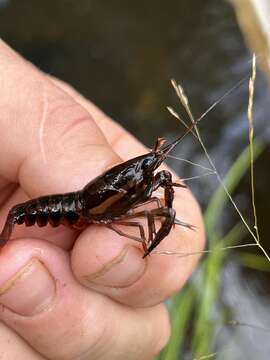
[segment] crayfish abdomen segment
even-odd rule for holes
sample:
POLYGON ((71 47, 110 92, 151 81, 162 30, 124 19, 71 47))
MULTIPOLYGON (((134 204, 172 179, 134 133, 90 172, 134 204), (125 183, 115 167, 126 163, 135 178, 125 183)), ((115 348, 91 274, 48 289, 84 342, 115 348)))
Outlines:
POLYGON ((72 192, 72 193, 44 196, 16 205, 10 210, 3 229, 0 235, 0 247, 4 246, 10 238, 14 225, 25 224, 27 227, 36 224, 41 227, 46 226, 48 223, 55 228, 61 224, 77 228, 79 224, 81 229, 83 224, 85 226, 85 221, 81 224, 82 222, 80 218, 83 210, 83 206, 80 192, 72 192))
POLYGON ((26 226, 31 226, 35 224, 41 227, 46 226, 48 223, 55 228, 61 224, 72 226, 79 219, 82 208, 79 193, 71 193, 40 197, 15 206, 10 212, 8 217, 13 224, 21 224, 25 223, 26 226))
POLYGON ((4 246, 9 239, 13 228, 15 224, 21 225, 22 224, 29 226, 36 224, 41 227, 45 226, 49 223, 51 226, 55 227, 61 224, 71 226, 75 224, 79 220, 82 208, 81 197, 79 192, 75 192, 71 193, 54 195, 40 197, 15 206, 10 210, 2 232, 0 235, 0 245, 4 246))

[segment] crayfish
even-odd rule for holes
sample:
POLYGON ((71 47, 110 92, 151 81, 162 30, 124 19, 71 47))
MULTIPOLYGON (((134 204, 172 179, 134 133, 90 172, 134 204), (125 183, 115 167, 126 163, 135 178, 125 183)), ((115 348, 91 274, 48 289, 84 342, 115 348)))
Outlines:
POLYGON ((155 247, 169 234, 174 224, 178 224, 193 229, 193 226, 176 219, 176 213, 173 207, 174 193, 174 187, 187 187, 183 184, 173 182, 171 172, 164 170, 154 173, 165 159, 169 153, 196 124, 195 121, 183 135, 170 144, 164 147, 164 138, 158 138, 152 150, 145 154, 134 158, 113 167, 92 180, 81 190, 63 194, 58 194, 39 197, 14 206, 9 212, 4 227, 0 236, 0 246, 4 246, 10 237, 15 224, 24 224, 29 227, 35 224, 41 227, 49 224, 54 227, 65 225, 78 230, 82 230, 91 224, 101 224, 115 231, 121 235, 141 242, 144 250, 143 258, 150 254, 155 247), (141 237, 129 235, 118 229, 116 225, 130 226, 138 228, 141 237), (151 210, 136 211, 136 208, 154 201, 158 206, 151 210), (160 199, 151 195, 160 187, 164 189, 164 204, 161 204, 160 199), (148 230, 148 238, 146 238, 143 225, 136 218, 147 218, 148 230), (156 232, 155 219, 163 219, 160 228, 156 232))

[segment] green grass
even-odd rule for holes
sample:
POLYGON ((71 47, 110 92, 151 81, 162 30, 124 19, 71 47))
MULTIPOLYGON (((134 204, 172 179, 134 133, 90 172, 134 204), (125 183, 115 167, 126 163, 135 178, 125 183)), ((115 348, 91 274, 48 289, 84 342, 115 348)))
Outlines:
MULTIPOLYGON (((212 197, 204 214, 208 244, 208 252, 201 261, 198 269, 191 279, 182 290, 171 299, 169 303, 169 308, 171 316, 172 330, 172 335, 167 346, 157 358, 159 360, 195 359, 199 360, 216 358, 216 345, 215 341, 217 333, 222 326, 227 326, 225 320, 226 316, 217 311, 221 286, 221 274, 226 260, 235 245, 239 244, 247 230, 242 220, 236 225, 224 236, 219 231, 219 225, 222 221, 222 212, 229 199, 222 186, 220 185, 212 197)), ((248 147, 236 160, 224 178, 223 183, 231 195, 236 188, 240 181, 250 168, 250 148, 248 147)), ((240 260, 245 266, 262 270, 269 269, 265 259, 260 256, 245 253, 241 255, 240 260)), ((262 145, 255 143, 253 145, 253 158, 256 159, 263 149, 262 145)), ((222 348, 217 351, 222 352, 222 348)))

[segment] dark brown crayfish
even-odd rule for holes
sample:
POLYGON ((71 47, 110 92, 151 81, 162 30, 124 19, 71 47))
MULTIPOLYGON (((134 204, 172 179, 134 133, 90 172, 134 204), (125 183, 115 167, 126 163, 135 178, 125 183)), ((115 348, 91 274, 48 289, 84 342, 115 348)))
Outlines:
POLYGON ((115 231, 121 235, 142 242, 145 257, 169 234, 173 225, 178 224, 192 229, 193 226, 176 219, 173 207, 174 191, 173 187, 185 187, 185 185, 173 182, 171 173, 164 170, 154 173, 166 158, 168 154, 195 125, 195 122, 183 135, 167 146, 163 146, 164 140, 160 137, 156 142, 154 147, 149 153, 134 158, 113 167, 91 181, 81 190, 69 193, 44 196, 16 205, 10 210, 0 237, 0 246, 4 246, 10 237, 15 224, 24 224, 29 227, 36 223, 41 227, 49 224, 54 227, 62 224, 77 229, 82 230, 90 224, 102 224, 115 231), (126 234, 116 227, 119 225, 137 227, 140 233, 140 237, 133 236, 126 234), (150 210, 136 211, 135 209, 148 202, 156 202, 157 208, 150 210), (160 187, 164 188, 164 206, 157 197, 152 197, 152 193, 160 187), (140 222, 131 220, 139 217, 147 218, 148 228, 148 239, 146 239, 144 228, 140 222), (157 232, 155 226, 155 219, 164 219, 157 232))

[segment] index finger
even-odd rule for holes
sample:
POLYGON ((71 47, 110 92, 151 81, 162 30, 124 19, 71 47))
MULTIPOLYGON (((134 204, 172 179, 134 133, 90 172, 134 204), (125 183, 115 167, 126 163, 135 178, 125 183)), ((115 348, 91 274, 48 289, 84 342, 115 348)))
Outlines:
POLYGON ((47 193, 73 191, 79 188, 112 164, 120 161, 108 144, 102 132, 93 120, 88 111, 81 106, 71 97, 58 87, 53 84, 48 78, 32 65, 20 57, 0 40, 1 106, 0 119, 1 141, 0 174, 12 182, 19 182, 27 193, 32 197, 47 193))

